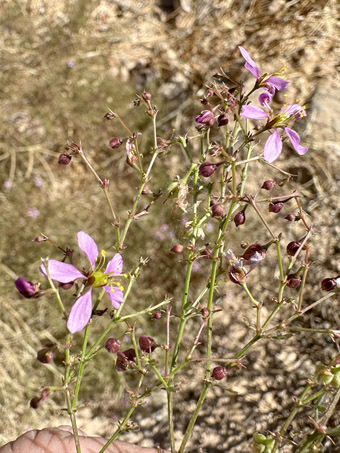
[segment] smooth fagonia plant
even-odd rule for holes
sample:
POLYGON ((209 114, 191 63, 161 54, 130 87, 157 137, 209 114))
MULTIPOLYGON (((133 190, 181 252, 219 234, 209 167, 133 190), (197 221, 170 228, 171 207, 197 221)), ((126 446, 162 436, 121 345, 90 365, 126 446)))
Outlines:
MULTIPOLYGON (((157 125, 158 110, 152 103, 152 95, 145 91, 135 99, 134 106, 140 114, 148 116, 152 124, 151 149, 141 149, 141 133, 132 131, 116 111, 107 111, 105 120, 119 122, 126 132, 126 137, 113 137, 108 144, 114 153, 125 145, 126 165, 131 167, 139 184, 130 206, 118 205, 108 179, 102 179, 80 145, 72 142, 59 157, 59 165, 71 165, 73 159, 82 159, 107 201, 107 209, 111 216, 112 236, 100 239, 108 252, 99 250, 93 238, 85 231, 69 231, 70 238, 77 236, 80 253, 75 256, 70 248, 61 246, 45 235, 38 236, 34 241, 52 245, 41 260, 39 283, 33 283, 20 276, 15 282, 18 292, 33 303, 42 296, 49 303, 54 299, 60 310, 60 324, 66 330, 63 345, 48 345, 36 355, 39 362, 53 364, 56 350, 63 355, 63 376, 59 387, 44 385, 40 395, 32 398, 30 406, 37 409, 57 392, 62 392, 73 430, 76 451, 80 453, 77 416, 82 411, 81 389, 86 379, 85 369, 91 367, 100 354, 115 359, 115 372, 135 374, 136 387, 129 390, 129 406, 126 414, 116 426, 101 453, 122 433, 135 428, 134 413, 142 410, 145 399, 164 391, 167 397, 167 434, 159 447, 175 453, 199 450, 191 439, 208 392, 215 386, 222 386, 226 392, 234 392, 227 375, 234 369, 241 376, 247 375, 247 356, 253 346, 279 338, 283 341, 294 333, 322 334, 336 339, 340 332, 333 325, 326 329, 301 328, 297 320, 307 317, 315 307, 338 295, 340 276, 329 276, 320 282, 320 294, 311 302, 304 299, 308 277, 314 229, 304 211, 298 190, 286 191, 294 181, 293 175, 280 168, 280 162, 287 157, 282 145, 289 143, 301 159, 307 152, 294 128, 295 121, 306 121, 306 108, 294 102, 278 106, 274 99, 276 92, 289 89, 282 69, 272 73, 263 73, 244 48, 238 47, 252 78, 246 82, 233 80, 223 71, 214 75, 201 100, 202 108, 193 119, 196 131, 179 137, 174 131, 167 137, 160 136, 157 125), (134 229, 130 227, 146 214, 158 216, 171 202, 184 235, 168 251, 179 256, 178 272, 183 273, 178 282, 182 297, 166 294, 162 300, 136 307, 130 291, 145 267, 158 265, 136 255, 134 267, 128 268, 122 263, 134 229), (248 301, 251 319, 247 324, 250 339, 236 351, 227 350, 219 358, 214 340, 214 320, 217 312, 223 310, 220 299, 232 294, 248 301), (203 367, 203 376, 198 382, 200 393, 186 426, 178 426, 175 409, 182 401, 182 377, 190 367, 203 367), (177 176, 167 182, 167 191, 152 190, 152 175, 165 173, 162 162, 169 154, 181 152, 183 157, 177 176), (141 319, 149 316, 158 324, 159 338, 150 337, 143 326, 144 336, 136 336, 141 319), (252 278, 267 261, 272 264, 267 268, 271 296, 261 296, 261 279, 252 278), (205 278, 194 282, 194 270, 205 259, 205 278), (152 200, 146 208, 140 200, 146 193, 152 200), (261 179, 263 168, 274 176, 270 179, 261 179), (248 238, 253 236, 256 223, 256 240, 250 243, 248 238), (154 203, 159 197, 164 203, 154 203)), ((307 376, 305 389, 297 397, 289 415, 274 432, 255 433, 251 442, 254 452, 275 453, 287 446, 298 452, 317 451, 340 434, 340 427, 329 423, 340 397, 340 373, 339 356, 336 350, 331 363, 318 365, 313 376, 307 376), (307 411, 311 421, 303 432, 296 433, 292 428, 294 420, 301 410, 307 411)))

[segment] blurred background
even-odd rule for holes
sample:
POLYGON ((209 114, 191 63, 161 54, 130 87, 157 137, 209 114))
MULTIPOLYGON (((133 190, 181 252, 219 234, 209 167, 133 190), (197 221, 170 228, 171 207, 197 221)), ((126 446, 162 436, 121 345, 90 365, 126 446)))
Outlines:
MULTIPOLYGON (((55 425, 58 397, 52 398, 36 412, 29 408, 29 401, 44 385, 58 381, 58 372, 51 366, 42 366, 36 360, 36 351, 49 342, 62 341, 62 324, 54 321, 59 314, 51 299, 25 300, 15 292, 13 282, 19 275, 31 281, 39 281, 38 265, 42 256, 60 257, 52 246, 31 241, 42 232, 61 245, 76 248, 76 232, 82 229, 92 235, 100 247, 111 251, 114 239, 111 221, 100 189, 82 163, 75 158, 68 167, 58 165, 58 158, 68 142, 80 142, 98 173, 109 180, 113 203, 123 220, 132 204, 138 181, 133 170, 125 164, 125 147, 113 151, 107 144, 112 137, 126 137, 120 123, 103 119, 109 108, 118 112, 131 130, 141 132, 142 151, 148 160, 152 133, 150 118, 132 105, 135 95, 145 89, 153 94, 152 103, 158 107, 159 136, 168 139, 173 132, 195 134, 194 118, 202 109, 199 100, 211 76, 222 68, 235 79, 249 78, 237 46, 243 45, 264 72, 271 72, 285 66, 289 81, 288 102, 306 104, 308 117, 299 127, 302 143, 310 148, 303 160, 287 149, 280 159, 281 168, 296 174, 307 214, 316 226, 317 237, 306 300, 313 301, 318 297, 320 279, 339 274, 339 228, 340 128, 338 118, 340 69, 339 26, 340 9, 337 0, 123 0, 2 0, 0 7, 1 73, 0 91, 2 116, 0 127, 0 265, 2 277, 0 283, 0 380, 0 444, 10 440, 27 429, 55 425)), ((254 350, 248 358, 247 370, 230 378, 240 396, 232 396, 218 388, 213 389, 204 408, 191 447, 194 453, 201 446, 206 453, 249 451, 252 433, 256 430, 275 429, 286 415, 317 361, 327 362, 337 353, 336 345, 320 335, 312 339, 301 335, 285 344, 270 342, 254 350)), ((150 265, 144 269, 137 291, 133 292, 130 310, 161 301, 167 293, 176 299, 181 290, 183 264, 168 251, 183 236, 183 215, 172 210, 171 204, 158 200, 141 222, 134 222, 124 255, 126 269, 131 269, 139 256, 150 257, 150 265)), ((125 390, 134 382, 115 372, 112 359, 101 355, 95 369, 88 371, 88 385, 83 391, 84 400, 95 393, 95 403, 79 413, 81 428, 92 434, 108 436, 127 405, 125 390)), ((228 286, 228 290, 244 309, 232 302, 225 302, 216 322, 217 355, 231 356, 249 337, 242 320, 250 305, 242 305, 243 295, 228 286)), ((141 427, 141 432, 125 434, 125 439, 147 446, 167 445, 165 412, 161 393, 142 410, 135 420, 141 427)), ((184 157, 179 149, 160 160, 150 185, 152 191, 165 190, 170 179, 185 172, 184 157)), ((177 408, 178 439, 188 420, 188 414, 199 394, 201 376, 190 369, 183 378, 185 386, 185 404, 177 408)), ((306 323, 335 328, 340 325, 336 299, 316 310, 306 323)), ((153 335, 164 328, 146 318, 138 328, 140 334, 153 335)), ((263 268, 261 293, 270 294, 271 284, 263 268)), ((203 265, 195 270, 194 283, 198 284, 206 273, 203 265)), ((295 226, 290 226, 287 242, 294 239, 295 226)), ((58 423, 67 422, 67 418, 59 413, 58 423)), ((235 241, 245 240, 238 232, 235 241)), ((259 178, 265 177, 262 166, 259 178)))

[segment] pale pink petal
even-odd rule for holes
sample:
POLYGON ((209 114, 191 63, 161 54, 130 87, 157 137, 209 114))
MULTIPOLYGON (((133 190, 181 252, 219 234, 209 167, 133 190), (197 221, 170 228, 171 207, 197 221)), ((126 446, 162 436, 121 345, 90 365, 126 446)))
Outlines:
POLYGON ((111 301, 113 307, 117 309, 118 309, 121 303, 123 303, 124 299, 123 293, 120 288, 116 287, 105 286, 103 288, 107 293, 111 301))
POLYGON ((270 163, 276 160, 279 156, 282 150, 282 142, 279 134, 277 130, 273 128, 273 132, 269 137, 266 142, 264 149, 264 159, 268 162, 270 163))
POLYGON ((286 89, 290 82, 283 79, 279 77, 272 76, 265 80, 265 84, 266 83, 278 90, 278 91, 286 89))
POLYGON ((98 256, 98 249, 96 244, 92 237, 90 236, 86 233, 82 231, 77 233, 78 240, 78 244, 80 249, 85 252, 92 266, 94 266, 95 260, 98 256))
POLYGON ((295 119, 299 119, 305 116, 306 116, 306 112, 304 108, 298 104, 295 104, 291 105, 283 106, 281 109, 282 112, 286 113, 287 116, 295 116, 295 119))
POLYGON ((92 302, 91 297, 92 289, 90 289, 74 303, 67 321, 67 328, 72 334, 80 331, 86 326, 89 321, 91 317, 92 311, 92 302))
MULTIPOLYGON (((69 264, 55 260, 48 260, 48 266, 49 274, 52 280, 55 280, 62 283, 68 283, 75 280, 79 278, 86 278, 77 268, 70 264, 69 264)), ((39 268, 42 275, 46 277, 46 267, 42 264, 39 268)))
POLYGON ((120 274, 122 273, 123 265, 123 260, 120 254, 118 253, 116 253, 113 258, 109 261, 105 271, 105 273, 112 273, 113 275, 120 274))
POLYGON ((259 78, 260 74, 258 66, 256 64, 251 58, 248 53, 243 47, 239 46, 238 47, 243 57, 246 61, 245 68, 251 72, 251 73, 256 79, 259 78))
POLYGON ((244 105, 242 108, 241 112, 241 116, 244 118, 249 119, 253 119, 257 120, 261 119, 268 118, 268 114, 259 107, 258 107, 251 105, 244 105))
POLYGON ((300 155, 304 155, 308 150, 308 148, 300 145, 300 138, 297 132, 289 128, 285 127, 284 129, 292 144, 296 152, 300 155))

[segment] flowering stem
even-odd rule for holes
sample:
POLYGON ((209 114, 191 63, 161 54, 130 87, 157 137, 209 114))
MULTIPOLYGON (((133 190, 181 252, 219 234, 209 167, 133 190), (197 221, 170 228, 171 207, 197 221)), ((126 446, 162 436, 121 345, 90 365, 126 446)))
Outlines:
POLYGON ((68 414, 69 414, 73 432, 73 436, 77 453, 81 453, 81 449, 79 439, 79 435, 76 421, 75 412, 73 408, 72 407, 70 394, 68 389, 66 389, 65 392, 66 401, 67 405, 67 410, 68 414))
POLYGON ((88 324, 85 329, 83 342, 81 355, 80 360, 80 364, 76 383, 72 402, 72 410, 75 410, 77 405, 78 395, 79 395, 80 387, 83 375, 86 364, 86 351, 88 339, 89 335, 90 327, 88 324))
POLYGON ((257 307, 259 306, 259 302, 256 301, 249 290, 245 282, 240 282, 240 284, 253 304, 257 307))
POLYGON ((101 178, 100 178, 98 174, 94 169, 89 161, 86 156, 82 149, 79 149, 78 153, 81 157, 85 163, 97 180, 101 186, 103 186, 103 182, 101 178))

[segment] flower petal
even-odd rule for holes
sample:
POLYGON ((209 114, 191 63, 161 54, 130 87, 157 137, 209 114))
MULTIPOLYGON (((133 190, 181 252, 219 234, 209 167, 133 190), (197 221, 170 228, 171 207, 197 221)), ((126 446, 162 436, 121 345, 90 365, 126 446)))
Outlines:
POLYGON ((270 93, 267 91, 265 91, 261 93, 258 98, 259 103, 263 106, 267 106, 271 101, 272 99, 270 93))
POLYGON ((292 145, 297 153, 300 155, 304 155, 308 150, 308 148, 300 145, 300 138, 297 132, 289 128, 285 127, 284 129, 292 144, 292 145))
MULTIPOLYGON (((86 278, 77 268, 70 264, 69 264, 55 260, 48 260, 48 266, 49 274, 52 280, 55 280, 62 283, 68 283, 75 280, 79 278, 86 278)), ((42 264, 39 268, 42 275, 46 277, 47 275, 45 266, 42 264)))
POLYGON ((257 120, 261 119, 268 118, 268 114, 265 112, 259 107, 254 106, 250 105, 244 105, 242 108, 241 112, 241 116, 244 118, 249 119, 253 119, 257 120))
POLYGON ((256 64, 251 58, 248 53, 243 47, 239 46, 238 47, 243 57, 246 61, 245 67, 248 71, 252 72, 251 73, 256 79, 259 78, 260 74, 258 66, 256 64))
POLYGON ((76 301, 71 310, 70 314, 68 318, 67 325, 68 330, 73 334, 73 333, 81 331, 86 325, 89 321, 91 317, 92 311, 92 302, 91 297, 92 289, 88 291, 76 301))
POLYGON ((86 254, 92 266, 94 266, 95 260, 98 256, 98 249, 96 244, 92 237, 90 236, 86 233, 82 231, 81 231, 77 233, 78 241, 79 248, 86 254))
POLYGON ((278 90, 278 91, 286 89, 290 82, 283 79, 279 77, 272 76, 270 77, 264 81, 266 83, 278 90))
POLYGON ((124 299, 123 293, 119 287, 113 286, 115 287, 106 286, 102 288, 107 292, 107 293, 111 301, 113 307, 117 309, 118 309, 121 303, 123 303, 124 299))
POLYGON ((264 149, 264 159, 268 162, 270 163, 274 161, 278 158, 281 153, 282 149, 282 143, 281 138, 277 130, 273 128, 273 132, 269 137, 266 142, 264 149))
POLYGON ((120 254, 118 253, 116 253, 113 258, 109 261, 105 271, 105 273, 111 273, 114 275, 120 274, 122 273, 123 265, 123 260, 120 254))
POLYGON ((280 109, 288 116, 290 116, 294 115, 297 120, 305 116, 306 116, 306 112, 304 108, 298 104, 295 104, 291 105, 284 106, 280 109))

